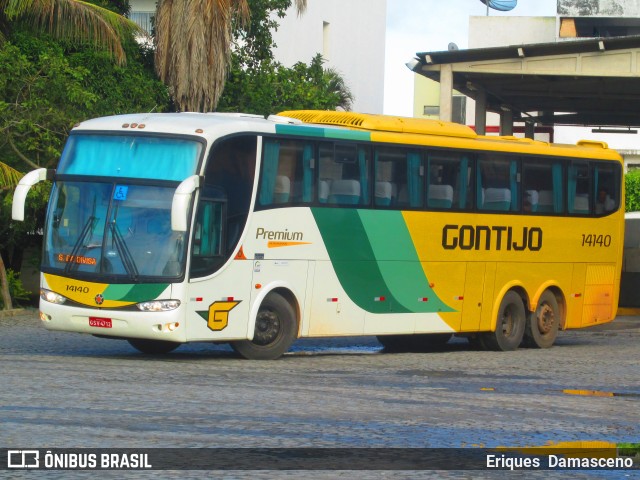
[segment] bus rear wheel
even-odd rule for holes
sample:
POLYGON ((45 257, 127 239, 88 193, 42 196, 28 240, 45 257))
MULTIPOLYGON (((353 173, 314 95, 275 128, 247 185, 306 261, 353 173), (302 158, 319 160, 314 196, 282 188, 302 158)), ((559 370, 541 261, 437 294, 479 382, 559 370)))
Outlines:
POLYGON ((136 349, 142 353, 149 354, 165 354, 171 352, 177 348, 182 344, 175 342, 157 340, 137 339, 129 339, 128 342, 136 349))
POLYGON ((526 314, 523 301, 519 294, 514 291, 510 291, 505 294, 499 307, 496 326, 496 331, 483 334, 482 343, 488 350, 503 351, 512 351, 517 349, 523 340, 526 323, 526 314))
POLYGON ((255 328, 253 340, 243 340, 231 342, 232 348, 244 358, 252 360, 270 360, 279 358, 287 351, 297 336, 297 323, 294 309, 286 299, 277 293, 271 293, 263 300, 256 317, 255 328))
POLYGON ((383 345, 385 351, 394 352, 423 352, 436 351, 442 349, 452 337, 452 334, 446 333, 441 334, 419 334, 397 335, 381 335, 377 336, 377 340, 383 345))
POLYGON ((541 296, 536 311, 529 315, 526 324, 524 339, 524 345, 533 348, 550 348, 556 340, 559 328, 560 317, 560 313, 557 300, 553 292, 546 290, 541 296))

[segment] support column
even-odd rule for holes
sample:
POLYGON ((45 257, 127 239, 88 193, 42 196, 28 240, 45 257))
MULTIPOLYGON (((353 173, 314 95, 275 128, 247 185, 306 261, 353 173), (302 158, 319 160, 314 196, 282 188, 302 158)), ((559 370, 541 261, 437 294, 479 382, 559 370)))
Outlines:
POLYGON ((513 136, 513 112, 510 110, 503 110, 500 114, 500 136, 513 136))
POLYGON ((453 105, 452 97, 453 95, 453 67, 449 64, 445 64, 441 66, 440 75, 440 120, 450 122, 452 121, 453 105))
POLYGON ((487 105, 487 96, 485 90, 478 90, 475 101, 475 130, 478 135, 486 135, 486 127, 487 105))
POLYGON ((530 139, 534 139, 535 135, 535 123, 533 122, 525 122, 525 137, 530 139))

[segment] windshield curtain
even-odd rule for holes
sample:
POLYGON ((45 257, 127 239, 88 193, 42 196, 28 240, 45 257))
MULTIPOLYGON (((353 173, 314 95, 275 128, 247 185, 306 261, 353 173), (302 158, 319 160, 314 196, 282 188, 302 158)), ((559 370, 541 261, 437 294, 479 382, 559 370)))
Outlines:
POLYGON ((103 176, 120 178, 124 177, 133 178, 175 181, 181 181, 194 174, 201 155, 203 144, 194 140, 165 137, 123 135, 87 134, 75 134, 70 136, 64 150, 57 170, 57 174, 103 176))
POLYGON ((175 187, 140 185, 133 185, 129 183, 58 181, 52 193, 47 223, 43 263, 43 268, 65 274, 81 272, 89 276, 114 276, 128 282, 144 277, 145 281, 151 281, 155 278, 180 277, 184 274, 186 232, 175 232, 171 230, 171 205, 175 187))

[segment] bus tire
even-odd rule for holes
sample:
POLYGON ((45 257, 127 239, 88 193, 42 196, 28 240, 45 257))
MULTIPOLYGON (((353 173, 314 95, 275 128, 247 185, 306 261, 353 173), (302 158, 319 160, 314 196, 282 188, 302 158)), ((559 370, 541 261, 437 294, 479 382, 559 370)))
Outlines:
POLYGON ((526 324, 526 313, 523 301, 519 294, 512 290, 506 293, 501 302, 498 312, 495 331, 483 335, 482 342, 487 349, 498 351, 512 351, 517 349, 523 340, 526 324))
POLYGON ((177 342, 163 341, 159 340, 137 339, 128 339, 129 344, 141 353, 150 354, 164 354, 169 353, 179 347, 181 344, 177 342))
POLYGON ((560 319, 560 312, 556 297, 550 290, 546 290, 540 297, 536 311, 529 314, 527 319, 524 338, 524 345, 533 348, 550 348, 554 343, 558 334, 560 319))
POLYGON ((441 350, 451 338, 453 334, 445 333, 440 333, 436 334, 417 334, 395 335, 381 335, 377 336, 377 340, 383 345, 385 351, 392 352, 425 352, 441 350))
POLYGON ((253 340, 243 340, 231 342, 232 348, 244 358, 252 360, 272 360, 281 357, 289 348, 297 336, 297 322, 294 310, 290 303, 282 296, 276 293, 270 293, 264 299, 257 313, 253 340))

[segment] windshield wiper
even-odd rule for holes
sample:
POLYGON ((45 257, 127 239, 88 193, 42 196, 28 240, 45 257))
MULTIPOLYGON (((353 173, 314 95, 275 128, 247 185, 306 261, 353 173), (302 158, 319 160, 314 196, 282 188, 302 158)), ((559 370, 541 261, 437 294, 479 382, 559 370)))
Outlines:
POLYGON ((66 265, 64 271, 65 273, 69 273, 74 265, 78 266, 80 264, 76 261, 76 257, 89 232, 93 230, 95 221, 98 219, 94 216, 89 216, 87 221, 84 225, 82 230, 72 249, 69 260, 66 265))
POLYGON ((126 271, 134 281, 137 281, 139 273, 132 255, 115 222, 109 223, 109 225, 116 248, 126 271))

